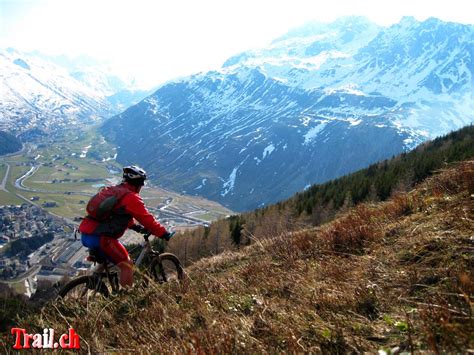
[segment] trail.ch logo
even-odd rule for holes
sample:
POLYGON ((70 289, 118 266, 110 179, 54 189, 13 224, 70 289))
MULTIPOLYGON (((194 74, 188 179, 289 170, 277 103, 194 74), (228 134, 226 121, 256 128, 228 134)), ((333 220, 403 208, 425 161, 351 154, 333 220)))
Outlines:
POLYGON ((69 328, 68 333, 62 334, 59 338, 59 342, 55 342, 54 339, 55 331, 51 328, 45 328, 42 334, 30 334, 26 332, 26 329, 20 328, 12 328, 11 333, 15 338, 15 342, 12 348, 16 350, 25 349, 58 349, 59 347, 63 349, 80 349, 80 345, 79 336, 73 328, 69 328))

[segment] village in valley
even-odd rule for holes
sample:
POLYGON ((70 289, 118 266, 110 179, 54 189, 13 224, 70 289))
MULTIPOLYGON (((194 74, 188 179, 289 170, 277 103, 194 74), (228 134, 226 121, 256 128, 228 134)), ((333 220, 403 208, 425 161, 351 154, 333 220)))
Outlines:
POLYGON ((24 291, 28 295, 34 293, 39 285, 43 287, 49 287, 57 281, 66 276, 72 276, 76 274, 76 267, 82 264, 79 260, 75 261, 71 259, 81 247, 80 242, 71 237, 74 230, 74 226, 55 216, 50 215, 40 207, 26 203, 19 205, 0 206, 0 249, 6 249, 0 258, 0 281, 14 286, 12 291, 24 291), (14 281, 19 281, 17 286, 14 281))

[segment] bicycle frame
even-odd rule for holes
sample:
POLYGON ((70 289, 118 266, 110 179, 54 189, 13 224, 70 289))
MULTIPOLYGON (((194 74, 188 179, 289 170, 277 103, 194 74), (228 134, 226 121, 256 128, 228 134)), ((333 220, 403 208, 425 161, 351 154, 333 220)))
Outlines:
POLYGON ((142 249, 136 261, 135 260, 135 264, 137 267, 140 266, 145 256, 153 251, 153 250, 149 241, 148 238, 145 238, 145 241, 143 245, 142 244, 142 249))
MULTIPOLYGON (((111 262, 107 261, 105 263, 101 263, 96 265, 91 271, 93 276, 97 277, 97 281, 96 285, 99 286, 102 281, 104 277, 107 277, 112 287, 113 292, 117 292, 119 288, 118 277, 117 269, 118 269, 117 265, 113 265, 111 262)), ((142 249, 137 259, 134 263, 136 267, 140 266, 144 259, 148 254, 159 256, 160 253, 155 251, 152 247, 149 240, 150 233, 148 233, 143 236, 145 240, 143 244, 140 245, 142 249)))
MULTIPOLYGON (((80 292, 79 297, 89 297, 88 291, 101 294, 107 297, 111 292, 115 294, 119 293, 120 289, 119 278, 119 273, 116 266, 106 260, 100 255, 96 255, 95 259, 90 257, 89 260, 95 262, 94 266, 90 270, 86 275, 79 276, 65 284, 59 291, 59 297, 65 297, 70 291, 75 290, 80 292), (110 285, 107 285, 107 280, 110 285)), ((138 266, 145 264, 146 270, 143 275, 142 285, 146 287, 151 280, 161 283, 173 280, 184 280, 184 272, 179 260, 174 254, 163 252, 161 247, 158 251, 153 249, 149 241, 150 234, 147 233, 143 235, 145 241, 134 249, 142 248, 134 264, 138 266)), ((90 254, 94 257, 94 252, 90 254)))

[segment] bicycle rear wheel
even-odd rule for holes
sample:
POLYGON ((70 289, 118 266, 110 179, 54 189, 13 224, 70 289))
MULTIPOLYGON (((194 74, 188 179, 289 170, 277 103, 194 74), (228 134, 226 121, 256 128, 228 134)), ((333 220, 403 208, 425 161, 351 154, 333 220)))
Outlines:
POLYGON ((87 303, 91 299, 100 295, 108 297, 110 293, 108 288, 105 284, 103 279, 99 277, 84 275, 86 276, 81 276, 72 280, 63 286, 59 291, 58 296, 62 299, 87 303))
POLYGON ((174 255, 170 253, 163 253, 157 257, 152 260, 150 267, 150 272, 154 279, 160 283, 166 282, 179 281, 184 279, 184 271, 178 258, 174 255))

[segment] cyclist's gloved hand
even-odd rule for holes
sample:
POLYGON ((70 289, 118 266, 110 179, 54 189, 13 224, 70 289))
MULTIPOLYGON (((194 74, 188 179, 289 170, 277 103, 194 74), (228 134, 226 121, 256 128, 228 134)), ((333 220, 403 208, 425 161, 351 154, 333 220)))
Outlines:
POLYGON ((135 224, 129 228, 131 229, 138 233, 145 233, 146 231, 146 229, 142 226, 138 224, 135 224))
POLYGON ((165 234, 160 237, 161 238, 167 240, 165 241, 169 241, 173 236, 176 232, 175 231, 171 232, 167 231, 165 234))

